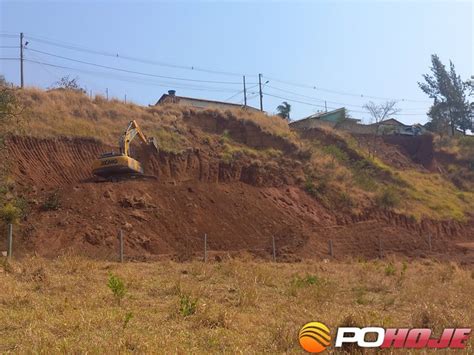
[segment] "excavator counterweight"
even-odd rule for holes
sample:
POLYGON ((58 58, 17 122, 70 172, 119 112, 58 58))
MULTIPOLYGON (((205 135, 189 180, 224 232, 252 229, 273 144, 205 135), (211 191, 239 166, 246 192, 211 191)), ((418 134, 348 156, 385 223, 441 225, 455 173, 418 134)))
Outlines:
POLYGON ((119 153, 112 152, 104 153, 93 163, 92 170, 93 175, 110 180, 121 178, 144 176, 144 170, 140 162, 134 159, 130 155, 130 144, 137 135, 143 143, 151 147, 156 151, 159 149, 155 138, 148 138, 143 134, 136 121, 131 121, 126 130, 121 136, 119 140, 119 153))

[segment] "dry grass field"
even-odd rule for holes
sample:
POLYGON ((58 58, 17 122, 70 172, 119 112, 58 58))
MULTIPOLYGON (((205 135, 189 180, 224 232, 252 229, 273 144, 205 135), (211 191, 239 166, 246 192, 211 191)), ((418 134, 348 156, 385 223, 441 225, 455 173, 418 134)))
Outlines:
MULTIPOLYGON (((122 264, 66 256, 53 260, 32 257, 9 262, 3 260, 0 269, 0 353, 7 353, 166 353, 302 353, 296 338, 299 328, 308 321, 320 320, 333 329, 342 325, 398 327, 432 327, 438 335, 443 327, 473 326, 474 322, 474 272, 455 265, 428 260, 416 261, 389 260, 379 261, 314 262, 291 264, 258 262, 242 259, 203 264, 199 262, 177 263, 171 261, 122 264)), ((472 338, 464 353, 473 353, 472 338)))

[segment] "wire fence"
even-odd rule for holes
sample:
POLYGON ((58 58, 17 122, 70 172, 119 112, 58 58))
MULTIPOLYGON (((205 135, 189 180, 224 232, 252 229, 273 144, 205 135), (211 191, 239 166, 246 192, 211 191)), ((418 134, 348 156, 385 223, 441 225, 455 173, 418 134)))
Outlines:
MULTIPOLYGON (((289 262, 304 259, 324 260, 329 259, 341 259, 347 257, 360 257, 370 259, 377 258, 382 259, 392 254, 423 256, 442 252, 446 250, 446 244, 433 233, 420 234, 412 233, 410 237, 394 238, 389 226, 380 226, 376 222, 366 221, 349 226, 341 225, 317 228, 318 234, 302 238, 272 235, 267 238, 259 238, 252 244, 223 242, 222 238, 214 237, 208 233, 199 234, 177 238, 173 254, 159 253, 147 253, 147 256, 141 255, 129 238, 125 230, 117 229, 117 241, 109 244, 109 253, 98 253, 100 258, 122 262, 129 260, 146 260, 155 257, 168 257, 178 261, 199 260, 206 262, 222 260, 223 255, 237 255, 246 253, 257 258, 274 262, 289 262), (363 235, 357 228, 363 224, 363 235)), ((5 250, 0 249, 3 256, 10 258, 14 255, 14 233, 13 225, 9 224, 6 231, 5 250)))

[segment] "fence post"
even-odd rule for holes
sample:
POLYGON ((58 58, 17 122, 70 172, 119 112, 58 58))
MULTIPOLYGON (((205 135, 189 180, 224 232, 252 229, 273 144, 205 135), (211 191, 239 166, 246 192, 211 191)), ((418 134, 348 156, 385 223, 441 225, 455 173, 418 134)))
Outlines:
POLYGON ((276 254, 275 239, 273 235, 272 238, 272 244, 273 258, 274 263, 276 260, 276 254))
POLYGON ((204 262, 207 263, 207 235, 205 232, 204 237, 204 262))
POLYGON ((428 234, 428 240, 429 250, 431 253, 432 249, 432 238, 431 234, 428 234))
POLYGON ((123 263, 124 259, 124 245, 123 232, 120 228, 119 233, 119 238, 120 248, 119 253, 120 253, 119 257, 120 259, 120 263, 123 263))
POLYGON ((7 257, 12 257, 13 238, 13 224, 10 223, 8 226, 8 244, 7 253, 7 257))
POLYGON ((382 241, 380 235, 379 237, 379 258, 382 259, 383 257, 382 241))
POLYGON ((329 253, 331 257, 334 257, 333 246, 333 241, 330 239, 328 243, 329 245, 329 253))

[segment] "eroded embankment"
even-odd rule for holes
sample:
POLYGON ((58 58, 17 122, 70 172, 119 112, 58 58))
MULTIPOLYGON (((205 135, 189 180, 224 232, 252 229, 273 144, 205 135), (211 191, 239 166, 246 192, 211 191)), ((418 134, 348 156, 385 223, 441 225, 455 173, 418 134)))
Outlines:
MULTIPOLYGON (((303 173, 299 164, 288 159, 280 159, 279 164, 251 160, 242 158, 229 163, 221 161, 214 154, 197 149, 189 149, 180 153, 165 152, 161 151, 157 153, 143 147, 135 147, 136 158, 143 163, 147 175, 155 175, 161 182, 171 182, 196 181, 213 183, 224 182, 236 182, 240 181, 255 186, 278 186, 295 184, 303 179, 303 173)), ((44 139, 31 137, 20 137, 12 136, 7 141, 8 154, 11 174, 16 182, 23 185, 30 185, 42 188, 58 187, 86 181, 90 179, 92 162, 103 152, 113 151, 113 148, 93 139, 71 138, 44 139)))
POLYGON ((98 154, 111 149, 95 140, 65 138, 50 140, 27 137, 11 137, 7 142, 11 174, 18 186, 18 193, 27 198, 31 211, 17 230, 16 249, 19 254, 35 252, 42 255, 54 256, 67 250, 103 258, 116 254, 117 244, 116 234, 119 229, 125 230, 127 255, 135 257, 147 257, 165 255, 181 258, 201 254, 204 234, 208 234, 209 248, 218 253, 239 253, 246 252, 266 258, 271 255, 271 237, 275 237, 278 257, 282 260, 297 260, 304 257, 328 258, 328 239, 333 240, 336 257, 353 256, 378 257, 381 241, 385 253, 395 253, 414 257, 434 254, 439 257, 474 262, 472 251, 456 245, 461 242, 472 241, 473 231, 458 223, 425 221, 421 223, 390 212, 372 211, 356 216, 327 210, 298 187, 300 168, 297 163, 289 161, 281 164, 264 163, 256 164, 244 160, 225 164, 209 152, 191 149, 181 154, 138 152, 149 156, 145 165, 149 174, 157 175, 158 181, 126 181, 118 183, 90 183, 91 164, 98 154), (59 195, 58 209, 44 209, 44 202, 56 189, 59 195), (433 252, 426 249, 428 232, 433 235, 433 252))

